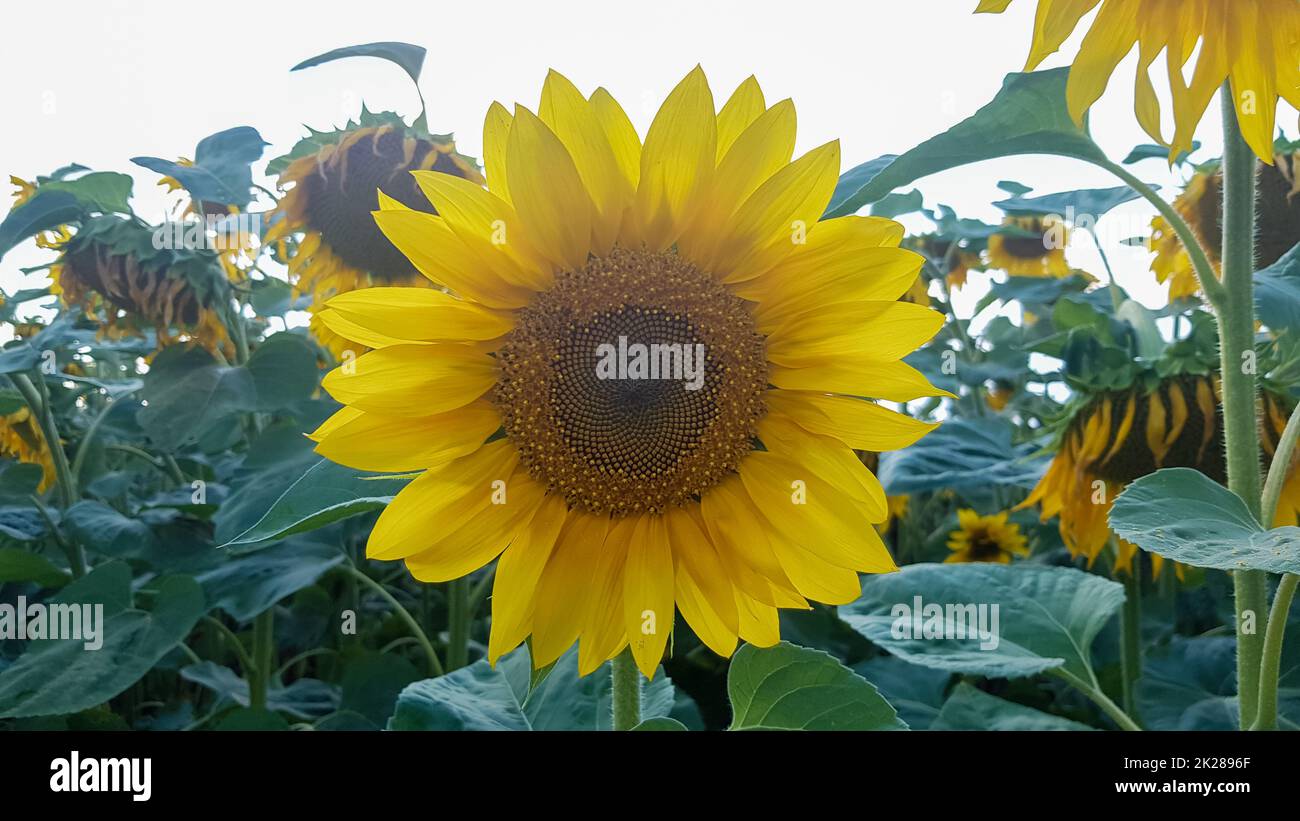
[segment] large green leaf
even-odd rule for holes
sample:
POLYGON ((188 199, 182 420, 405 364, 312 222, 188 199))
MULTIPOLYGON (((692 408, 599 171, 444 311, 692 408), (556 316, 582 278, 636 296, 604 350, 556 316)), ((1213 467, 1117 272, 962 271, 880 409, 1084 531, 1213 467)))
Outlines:
POLYGON ((155 157, 133 157, 133 163, 173 178, 198 202, 219 205, 234 205, 242 209, 250 203, 252 180, 250 165, 260 158, 266 143, 253 127, 241 126, 224 130, 208 136, 198 143, 192 164, 186 165, 155 157))
POLYGON ((1300 243, 1273 264, 1256 272, 1254 276, 1255 289, 1254 296, 1257 315, 1260 321, 1275 331, 1300 329, 1300 243))
POLYGON ((276 333, 258 346, 245 366, 251 375, 256 392, 258 409, 266 411, 277 410, 309 398, 317 387, 319 370, 315 352, 303 337, 290 333, 276 333))
POLYGON ((132 193, 133 179, 128 175, 117 172, 92 172, 70 179, 47 180, 41 183, 38 192, 63 192, 72 195, 85 210, 103 213, 130 213, 129 201, 132 193))
POLYGON ((9 582, 31 582, 45 588, 57 588, 67 584, 70 579, 69 574, 56 566, 43 556, 20 548, 0 548, 0 583, 9 582))
POLYGON ((893 708, 870 683, 824 652, 781 642, 767 649, 745 644, 732 659, 728 675, 728 690, 733 713, 732 729, 760 728, 822 730, 870 730, 907 729, 893 708))
MULTIPOLYGON (((300 678, 285 686, 270 686, 266 694, 266 705, 269 710, 287 713, 299 718, 318 718, 335 711, 339 705, 339 694, 336 688, 316 679, 300 678)), ((186 680, 207 688, 219 696, 243 707, 250 707, 249 682, 229 668, 210 661, 203 661, 180 668, 180 676, 186 680)))
POLYGON ((313 584, 326 572, 344 561, 344 555, 335 546, 293 539, 252 553, 231 556, 224 564, 197 577, 205 592, 210 606, 224 610, 239 621, 247 622, 289 595, 313 584))
POLYGON ((965 683, 961 683, 955 689, 930 727, 935 730, 990 731, 1083 731, 1096 729, 1087 725, 1047 713, 993 696, 965 683))
POLYGON ((945 701, 945 693, 953 677, 951 673, 918 665, 887 655, 882 655, 854 665, 852 669, 876 687, 884 698, 897 710, 899 718, 914 730, 928 729, 938 715, 945 701))
POLYGON ((93 500, 83 500, 75 504, 64 513, 63 525, 74 539, 96 553, 116 558, 135 557, 152 549, 156 540, 148 525, 138 519, 126 517, 113 508, 93 500))
POLYGON ((992 101, 967 119, 888 162, 877 160, 846 173, 856 187, 853 191, 837 190, 825 217, 830 218, 854 213, 863 206, 881 199, 890 192, 931 174, 988 159, 1027 154, 1061 155, 1097 162, 1105 161, 1105 155, 1084 130, 1075 125, 1067 110, 1065 90, 1069 69, 1062 68, 1039 72, 1010 74, 1005 80, 1002 88, 992 101))
POLYGON ((1138 199, 1141 195, 1128 186, 1100 189, 1082 189, 1033 197, 1018 196, 992 203, 1007 214, 1059 215, 1076 222, 1083 215, 1095 220, 1118 206, 1138 199))
POLYGON ((254 410, 257 406, 257 392, 252 374, 245 368, 220 365, 201 347, 169 346, 158 355, 145 378, 141 396, 147 405, 139 414, 140 423, 153 443, 164 450, 174 450, 197 439, 217 423, 236 413, 254 410))
MULTIPOLYGON (((608 730, 612 728, 612 679, 610 664, 604 664, 586 676, 578 676, 578 649, 572 648, 557 660, 540 681, 532 682, 530 657, 526 646, 505 658, 498 665, 512 683, 531 728, 538 730, 608 730)), ((667 718, 674 707, 676 692, 672 682, 660 666, 653 680, 643 685, 641 717, 645 720, 667 718)))
POLYGON ((1093 678, 1088 650, 1095 636, 1124 602, 1123 585, 1067 567, 981 564, 918 564, 904 567, 900 572, 864 577, 861 599, 838 610, 849 625, 894 655, 914 663, 955 672, 1001 678, 1023 677, 1058 670, 1089 683, 1093 678))
POLYGON ((130 581, 123 564, 109 563, 63 591, 60 601, 103 605, 102 646, 90 651, 82 640, 71 639, 29 642, 28 651, 0 674, 0 718, 66 714, 83 710, 111 699, 136 682, 187 635, 206 609, 202 590, 192 577, 172 576, 159 581, 151 611, 119 607, 122 583, 130 581), (81 595, 92 591, 97 583, 80 584, 101 573, 112 577, 102 596, 81 595))
POLYGON ((1300 528, 1290 526, 1265 531, 1239 497, 1200 472, 1189 468, 1167 468, 1132 482, 1115 500, 1110 516, 1111 527, 1120 536, 1146 550, 1185 564, 1224 570, 1255 569, 1278 573, 1300 573, 1300 528))
POLYGON ((9 251, 23 241, 43 231, 50 230, 77 219, 84 211, 76 197, 65 191, 38 191, 31 199, 11 211, 0 224, 0 260, 9 251))
POLYGON ((419 681, 407 686, 399 695, 395 710, 387 725, 389 730, 529 730, 530 726, 508 680, 501 670, 492 668, 485 659, 440 677, 419 681))
POLYGON ((383 508, 411 477, 361 473, 323 459, 313 465, 278 498, 267 512, 252 526, 223 545, 255 544, 315 529, 354 515, 383 508))

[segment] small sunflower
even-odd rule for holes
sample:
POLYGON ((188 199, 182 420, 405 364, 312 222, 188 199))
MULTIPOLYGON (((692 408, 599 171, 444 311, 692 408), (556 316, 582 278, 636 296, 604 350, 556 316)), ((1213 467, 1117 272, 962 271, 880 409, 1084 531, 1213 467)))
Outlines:
POLYGON ((313 434, 322 455, 360 470, 424 471, 385 508, 370 536, 366 553, 375 559, 403 559, 417 580, 455 579, 497 559, 488 656, 493 662, 531 635, 533 664, 545 667, 577 641, 584 675, 629 646, 642 672, 652 675, 668 644, 677 609, 708 648, 729 656, 739 638, 765 647, 779 640, 777 609, 853 601, 860 595, 858 572, 890 572, 896 566, 873 527, 889 514, 883 488, 853 451, 903 448, 934 428, 859 397, 900 401, 945 394, 900 360, 941 328, 941 314, 896 300, 915 279, 923 259, 898 247, 904 231, 893 220, 853 216, 819 222, 839 178, 839 143, 828 143, 791 162, 796 115, 789 99, 769 107, 752 77, 717 112, 704 72, 697 67, 671 92, 642 141, 618 103, 602 88, 586 98, 561 74, 549 73, 539 109, 490 107, 483 138, 489 191, 458 174, 417 171, 414 178, 438 216, 381 196, 377 224, 415 268, 445 289, 381 287, 340 294, 319 314, 327 326, 374 349, 326 376, 323 386, 346 406, 313 434), (601 364, 621 343, 702 349, 702 380, 601 378, 601 364))
MULTIPOLYGON (((1287 146, 1275 154, 1273 164, 1258 166, 1257 195, 1256 268, 1265 268, 1275 263, 1300 241, 1300 181, 1297 177, 1300 150, 1287 146)), ((1219 162, 1213 162, 1198 168, 1172 205, 1192 230, 1218 275, 1222 248, 1222 216, 1223 206, 1222 171, 1219 162)), ((1158 215, 1152 220, 1152 233, 1148 247, 1154 254, 1151 269, 1160 283, 1170 283, 1169 300, 1195 296, 1200 288, 1188 253, 1166 220, 1158 215)))
MULTIPOLYGON (((1229 80, 1245 139, 1262 161, 1271 162, 1278 97, 1300 108, 1300 3, 1290 0, 1039 0, 1032 45, 1025 69, 1030 71, 1062 46, 1088 12, 1101 5, 1071 69, 1067 88, 1069 110, 1080 124, 1086 111, 1100 98, 1119 63, 1137 46, 1139 54, 1135 89, 1135 111, 1140 125, 1156 141, 1171 147, 1170 159, 1191 150, 1193 134, 1214 95, 1229 80), (1148 71, 1162 51, 1166 58, 1168 80, 1173 102, 1175 131, 1171 143, 1163 138, 1161 107, 1148 71)), ((977 12, 1001 13, 1013 0, 980 0, 977 12)))
POLYGON ((60 256, 49 270, 54 283, 50 291, 59 294, 64 304, 77 305, 102 321, 101 334, 110 338, 120 338, 153 328, 160 346, 176 340, 195 340, 211 351, 231 345, 219 312, 229 298, 229 284, 215 253, 206 250, 155 249, 151 228, 114 215, 103 215, 84 220, 75 234, 67 234, 55 246, 60 256))
POLYGON ((990 515, 981 515, 972 509, 960 509, 957 513, 959 529, 951 531, 947 546, 952 553, 945 559, 946 563, 988 562, 1006 564, 1010 563, 1014 557, 1026 558, 1029 554, 1026 537, 1020 532, 1019 525, 1008 521, 1009 514, 1005 511, 990 515))
POLYGON ((954 249, 954 240, 935 234, 926 234, 911 238, 906 243, 906 247, 913 248, 927 257, 937 266, 941 267, 946 259, 950 262, 946 278, 950 288, 959 289, 966 284, 970 270, 982 271, 986 267, 980 251, 960 244, 954 249))
POLYGON ((999 412, 1005 409, 1016 394, 1016 389, 1014 385, 1003 381, 996 381, 993 386, 985 392, 984 398, 988 407, 999 412))
POLYGON ((988 247, 988 264, 990 268, 1003 270, 1012 276, 1046 277, 1060 278, 1069 276, 1072 272, 1066 261, 1065 248, 1069 243, 1069 231, 1063 222, 1053 216, 1016 215, 1004 217, 1002 224, 1006 230, 990 235, 988 247))
MULTIPOLYGON (((1192 467, 1221 483, 1226 481, 1222 432, 1222 413, 1217 377, 1186 374, 1164 378, 1149 388, 1139 384, 1117 391, 1099 391, 1090 396, 1069 419, 1058 451, 1045 475, 1019 508, 1040 504, 1043 521, 1058 515, 1061 537, 1072 555, 1086 557, 1090 565, 1100 555, 1110 536, 1108 517, 1114 499, 1128 483, 1164 467, 1192 467)), ((1282 398, 1266 393, 1262 439, 1265 451, 1271 454, 1290 414, 1282 398)), ((1295 522, 1300 503, 1300 472, 1292 470, 1274 526, 1295 522)), ((1137 548, 1121 539, 1117 569, 1129 568, 1137 548)), ((1160 555, 1151 556, 1157 573, 1163 563, 1160 555)))
POLYGON ((405 125, 396 115, 364 112, 359 121, 339 131, 314 133, 299 143, 289 155, 272 163, 271 169, 279 169, 279 187, 288 189, 272 213, 265 241, 275 242, 296 234, 302 235, 286 262, 296 293, 313 297, 311 332, 338 357, 350 344, 314 317, 329 296, 375 285, 429 286, 414 264, 383 235, 370 213, 378 206, 376 191, 380 191, 407 208, 432 214, 437 212, 410 173, 417 170, 443 172, 481 185, 483 181, 472 159, 458 154, 450 136, 427 134, 405 125))
POLYGON ((14 459, 20 462, 40 465, 43 470, 43 476, 39 488, 42 492, 55 482, 56 477, 52 454, 36 421, 32 416, 28 408, 23 407, 0 417, 0 458, 14 459))

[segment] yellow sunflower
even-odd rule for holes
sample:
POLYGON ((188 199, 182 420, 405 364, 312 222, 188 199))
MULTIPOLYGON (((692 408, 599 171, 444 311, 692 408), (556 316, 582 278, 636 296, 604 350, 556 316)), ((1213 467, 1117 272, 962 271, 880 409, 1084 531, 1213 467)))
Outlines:
POLYGON ((1018 215, 1004 217, 1002 224, 1007 230, 990 236, 988 246, 988 263, 990 268, 999 269, 1015 276, 1063 278, 1071 275, 1071 270, 1066 261, 1065 248, 1069 243, 1069 231, 1063 222, 1053 216, 1018 215))
MULTIPOLYGON (((1119 391, 1101 391, 1089 398, 1071 417, 1057 453, 1045 475, 1018 509, 1041 503, 1042 521, 1058 516, 1062 540, 1073 556, 1085 556, 1091 566, 1109 539, 1108 515, 1113 501, 1129 482, 1165 467, 1191 467, 1222 483, 1226 481, 1222 435, 1222 410, 1217 377, 1183 375, 1163 379, 1148 390, 1138 385, 1119 391)), ((1290 413, 1282 398, 1266 393, 1262 443, 1271 456, 1290 413)), ((1300 506, 1300 471, 1293 470, 1285 487, 1274 526, 1294 523, 1300 506)), ((1129 568, 1137 548, 1121 539, 1117 569, 1129 568)), ((1158 573, 1163 559, 1153 554, 1153 565, 1158 573)))
POLYGON ((960 509, 957 513, 959 529, 951 531, 947 546, 952 553, 945 559, 945 563, 987 562, 1009 564, 1014 557, 1026 558, 1029 554, 1026 537, 1020 532, 1019 525, 1008 521, 1009 514, 1005 511, 991 515, 982 515, 971 509, 960 509))
POLYGON ((40 465, 43 470, 43 476, 39 488, 42 492, 54 482, 56 477, 52 454, 36 421, 32 416, 28 408, 23 407, 0 417, 0 458, 14 459, 20 462, 40 465))
MULTIPOLYGON (((181 192, 176 206, 182 218, 194 216, 228 218, 216 225, 215 247, 217 259, 230 282, 240 283, 247 280, 249 271, 253 266, 253 258, 260 243, 247 216, 241 217, 242 212, 238 206, 206 201, 194 201, 177 178, 162 176, 157 184, 170 195, 181 192)), ((192 167, 194 163, 188 158, 180 157, 175 164, 185 167, 192 167)))
MULTIPOLYGON (((1289 148, 1275 153, 1273 165, 1259 165, 1257 183, 1256 268, 1264 268, 1275 263, 1300 241, 1300 180, 1296 175, 1300 152, 1289 148)), ((1206 164, 1197 170, 1172 205, 1195 234, 1218 275, 1220 267, 1223 199, 1221 168, 1217 162, 1206 164)), ((1194 296, 1200 289, 1188 253, 1166 220, 1158 215, 1152 220, 1152 235, 1147 246, 1154 254, 1151 269, 1160 283, 1169 283, 1169 300, 1194 296)))
POLYGON ((454 175, 481 185, 483 181, 472 160, 457 153, 451 137, 424 134, 406 126, 394 115, 374 115, 364 111, 359 123, 337 132, 314 134, 301 142, 287 158, 279 177, 279 187, 288 189, 272 213, 265 241, 274 243, 292 235, 302 235, 286 262, 296 294, 313 297, 311 331, 338 359, 350 343, 322 324, 314 315, 329 296, 375 285, 428 286, 414 264, 393 245, 377 227, 371 213, 377 206, 376 191, 381 191, 407 208, 430 213, 437 213, 409 172, 428 170, 454 175))
MULTIPOLYGON (((1101 5, 1072 65, 1068 83, 1068 106, 1077 123, 1102 94, 1118 64, 1137 45, 1139 54, 1135 87, 1135 111, 1140 125, 1156 141, 1170 146, 1170 159, 1192 148, 1192 137, 1215 92, 1229 80, 1244 138, 1261 160, 1271 163, 1278 97, 1300 108, 1300 3, 1290 0, 1039 0, 1032 45, 1025 69, 1030 71, 1062 46, 1088 12, 1101 5), (1148 70, 1162 51, 1165 55, 1168 80, 1173 102, 1175 131, 1171 142, 1163 138, 1162 113, 1148 70), (1190 84, 1184 77, 1195 55, 1190 84)), ((1002 13, 1013 0, 981 0, 976 12, 1002 13)))
POLYGON ((943 317, 927 308, 896 301, 916 278, 922 258, 898 247, 904 230, 890 219, 852 216, 819 222, 839 177, 839 143, 828 143, 792 161, 796 115, 789 99, 768 107, 756 80, 748 79, 718 112, 704 72, 697 67, 670 93, 642 141, 619 104, 603 88, 586 97, 558 73, 547 75, 539 108, 491 106, 484 129, 488 191, 458 175, 416 171, 416 181, 439 215, 413 210, 384 195, 375 218, 386 235, 420 272, 445 289, 380 287, 341 294, 320 315, 326 325, 374 350, 328 374, 323 385, 345 407, 313 434, 321 455, 361 470, 422 471, 381 514, 366 547, 371 558, 401 560, 423 582, 456 579, 496 559, 489 658, 493 662, 531 635, 532 662, 545 667, 577 641, 583 674, 630 646, 640 670, 651 676, 668 645, 677 609, 708 648, 727 656, 740 638, 764 647, 779 640, 777 609, 853 601, 860 595, 858 572, 891 572, 896 566, 871 524, 888 516, 884 491, 853 451, 904 448, 934 428, 859 397, 898 401, 945 394, 899 359, 936 334, 943 317), (693 352, 697 368, 651 379, 632 349, 693 352))
POLYGON ((1015 385, 999 381, 984 393, 984 399, 987 406, 991 409, 999 412, 1005 409, 1016 394, 1015 385))

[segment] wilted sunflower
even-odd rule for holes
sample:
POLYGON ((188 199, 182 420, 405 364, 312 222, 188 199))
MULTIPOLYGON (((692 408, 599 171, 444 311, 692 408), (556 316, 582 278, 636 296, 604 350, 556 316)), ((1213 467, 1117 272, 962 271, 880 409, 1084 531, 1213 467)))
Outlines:
POLYGON ((52 453, 46 444, 42 431, 28 408, 23 407, 0 417, 0 458, 14 459, 20 462, 40 465, 44 471, 39 488, 42 492, 55 481, 56 476, 52 453))
POLYGON ((945 563, 987 562, 1009 564, 1014 557, 1027 557, 1029 553, 1026 537, 1020 532, 1019 525, 1008 521, 1009 514, 1005 511, 990 515, 981 515, 972 509, 960 509, 957 513, 959 529, 951 531, 947 546, 952 553, 945 559, 945 563))
POLYGON ((457 175, 419 171, 415 179, 441 216, 415 211, 382 196, 376 221, 416 268, 452 293, 420 288, 373 288, 335 296, 320 317, 329 327, 375 349, 327 375, 323 385, 346 406, 313 434, 323 456, 363 470, 425 471, 398 494, 379 518, 366 549, 373 559, 404 559, 415 578, 436 582, 462 576, 496 559, 489 658, 494 661, 531 634, 533 663, 544 667, 580 639, 579 666, 585 674, 629 645, 642 672, 652 675, 669 641, 676 607, 706 645, 726 656, 740 638, 764 647, 778 641, 777 608, 853 601, 860 593, 857 572, 891 572, 895 565, 871 524, 887 517, 885 492, 852 451, 904 448, 934 427, 856 397, 901 401, 944 393, 899 359, 935 334, 943 320, 935 311, 896 300, 916 277, 922 258, 898 247, 903 227, 887 219, 851 216, 820 222, 840 172, 839 143, 828 143, 791 162, 796 117, 790 100, 768 107, 755 79, 744 82, 718 113, 703 71, 697 67, 671 92, 642 141, 622 109, 603 88, 586 98, 557 72, 547 76, 539 109, 490 107, 483 136, 490 192, 457 175), (703 346, 702 383, 693 391, 684 379, 602 379, 598 369, 619 344, 703 346))
POLYGON ((1065 258, 1065 248, 1069 243, 1069 231, 1063 222, 1053 216, 1015 215, 1004 217, 1002 224, 1007 230, 990 235, 988 246, 988 264, 990 268, 1003 270, 1015 276, 1067 278, 1072 272, 1065 258))
MULTIPOLYGON (((1256 215, 1256 268, 1264 268, 1276 262, 1300 241, 1300 181, 1297 177, 1297 165, 1300 160, 1300 151, 1289 145, 1275 153, 1274 165, 1258 165, 1256 215)), ((1223 178, 1221 166, 1216 161, 1199 167, 1172 205, 1192 230, 1218 275, 1222 249, 1223 178)), ((1170 300, 1194 296, 1200 288, 1188 253, 1166 220, 1158 214, 1153 220, 1149 247, 1155 254, 1151 267, 1159 282, 1170 284, 1170 300)))
MULTIPOLYGON (((1059 515, 1059 529, 1065 545, 1074 556, 1085 556, 1090 564, 1097 558, 1109 539, 1108 515, 1113 501, 1128 483, 1166 467, 1192 467, 1221 483, 1226 482, 1221 404, 1217 376, 1180 375, 1166 378, 1146 389, 1140 383, 1122 391, 1100 391, 1089 397, 1071 417, 1050 468, 1019 508, 1040 504, 1043 521, 1059 515)), ((1290 414, 1284 399, 1265 392, 1265 416, 1261 431, 1264 449, 1271 455, 1290 414)), ((1300 504, 1300 472, 1293 470, 1285 487, 1274 526, 1295 523, 1300 504)), ((1129 568, 1137 548, 1121 539, 1117 569, 1129 568)), ((1160 556, 1151 555, 1157 573, 1163 563, 1160 556)))
MULTIPOLYGON (((431 135, 405 125, 396 115, 363 112, 359 120, 336 132, 315 132, 300 142, 289 155, 272 162, 271 170, 279 169, 279 186, 289 188, 271 215, 265 241, 273 243, 293 234, 303 234, 286 263, 297 294, 311 295, 313 316, 329 296, 375 285, 428 286, 415 267, 380 231, 370 213, 378 206, 376 191, 381 191, 410 210, 437 213, 410 173, 417 170, 431 170, 461 177, 481 185, 483 181, 472 160, 457 153, 452 139, 445 135, 431 135)), ((337 357, 349 345, 312 316, 311 330, 337 357)))
MULTIPOLYGON (((1068 84, 1068 105, 1075 122, 1081 122, 1086 111, 1103 93, 1115 68, 1137 44, 1139 54, 1135 87, 1135 109, 1140 126, 1156 141, 1171 146, 1170 159, 1192 148, 1193 135, 1212 98, 1226 80, 1230 81, 1243 136, 1260 159, 1271 163, 1278 97, 1300 108, 1300 3, 1290 0, 1039 0, 1032 45, 1025 70, 1032 70, 1063 45, 1086 13, 1102 4, 1071 68, 1068 84), (1175 132, 1171 143, 1164 141, 1160 105, 1149 74, 1150 66, 1164 51, 1174 111, 1175 132), (1183 76, 1195 53, 1195 61, 1189 84, 1183 76)), ((976 12, 1004 12, 1013 0, 981 0, 976 12)))
MULTIPOLYGON (((252 224, 238 206, 206 201, 196 201, 186 190, 181 182, 171 176, 163 176, 157 184, 169 194, 180 192, 177 207, 181 219, 194 216, 205 217, 222 217, 215 226, 215 235, 212 239, 217 259, 230 282, 240 283, 246 281, 253 263, 252 259, 260 241, 251 228, 252 224)), ((177 159, 176 164, 185 167, 192 167, 194 163, 190 159, 182 157, 177 159)))
POLYGON ((135 222, 111 214, 85 219, 76 232, 57 244, 60 256, 51 267, 52 291, 60 295, 65 304, 81 306, 87 313, 101 318, 103 335, 116 339, 152 328, 156 333, 160 345, 180 339, 193 339, 212 351, 231 344, 219 312, 229 298, 229 284, 215 253, 204 250, 154 248, 154 230, 135 222))

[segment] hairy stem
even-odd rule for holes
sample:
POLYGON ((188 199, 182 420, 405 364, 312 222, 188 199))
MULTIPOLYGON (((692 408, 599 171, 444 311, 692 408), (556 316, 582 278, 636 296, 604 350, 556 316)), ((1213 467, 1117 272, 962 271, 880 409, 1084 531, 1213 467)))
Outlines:
POLYGON ((611 661, 612 687, 613 730, 629 730, 639 724, 641 719, 641 678, 630 648, 626 648, 611 661))

